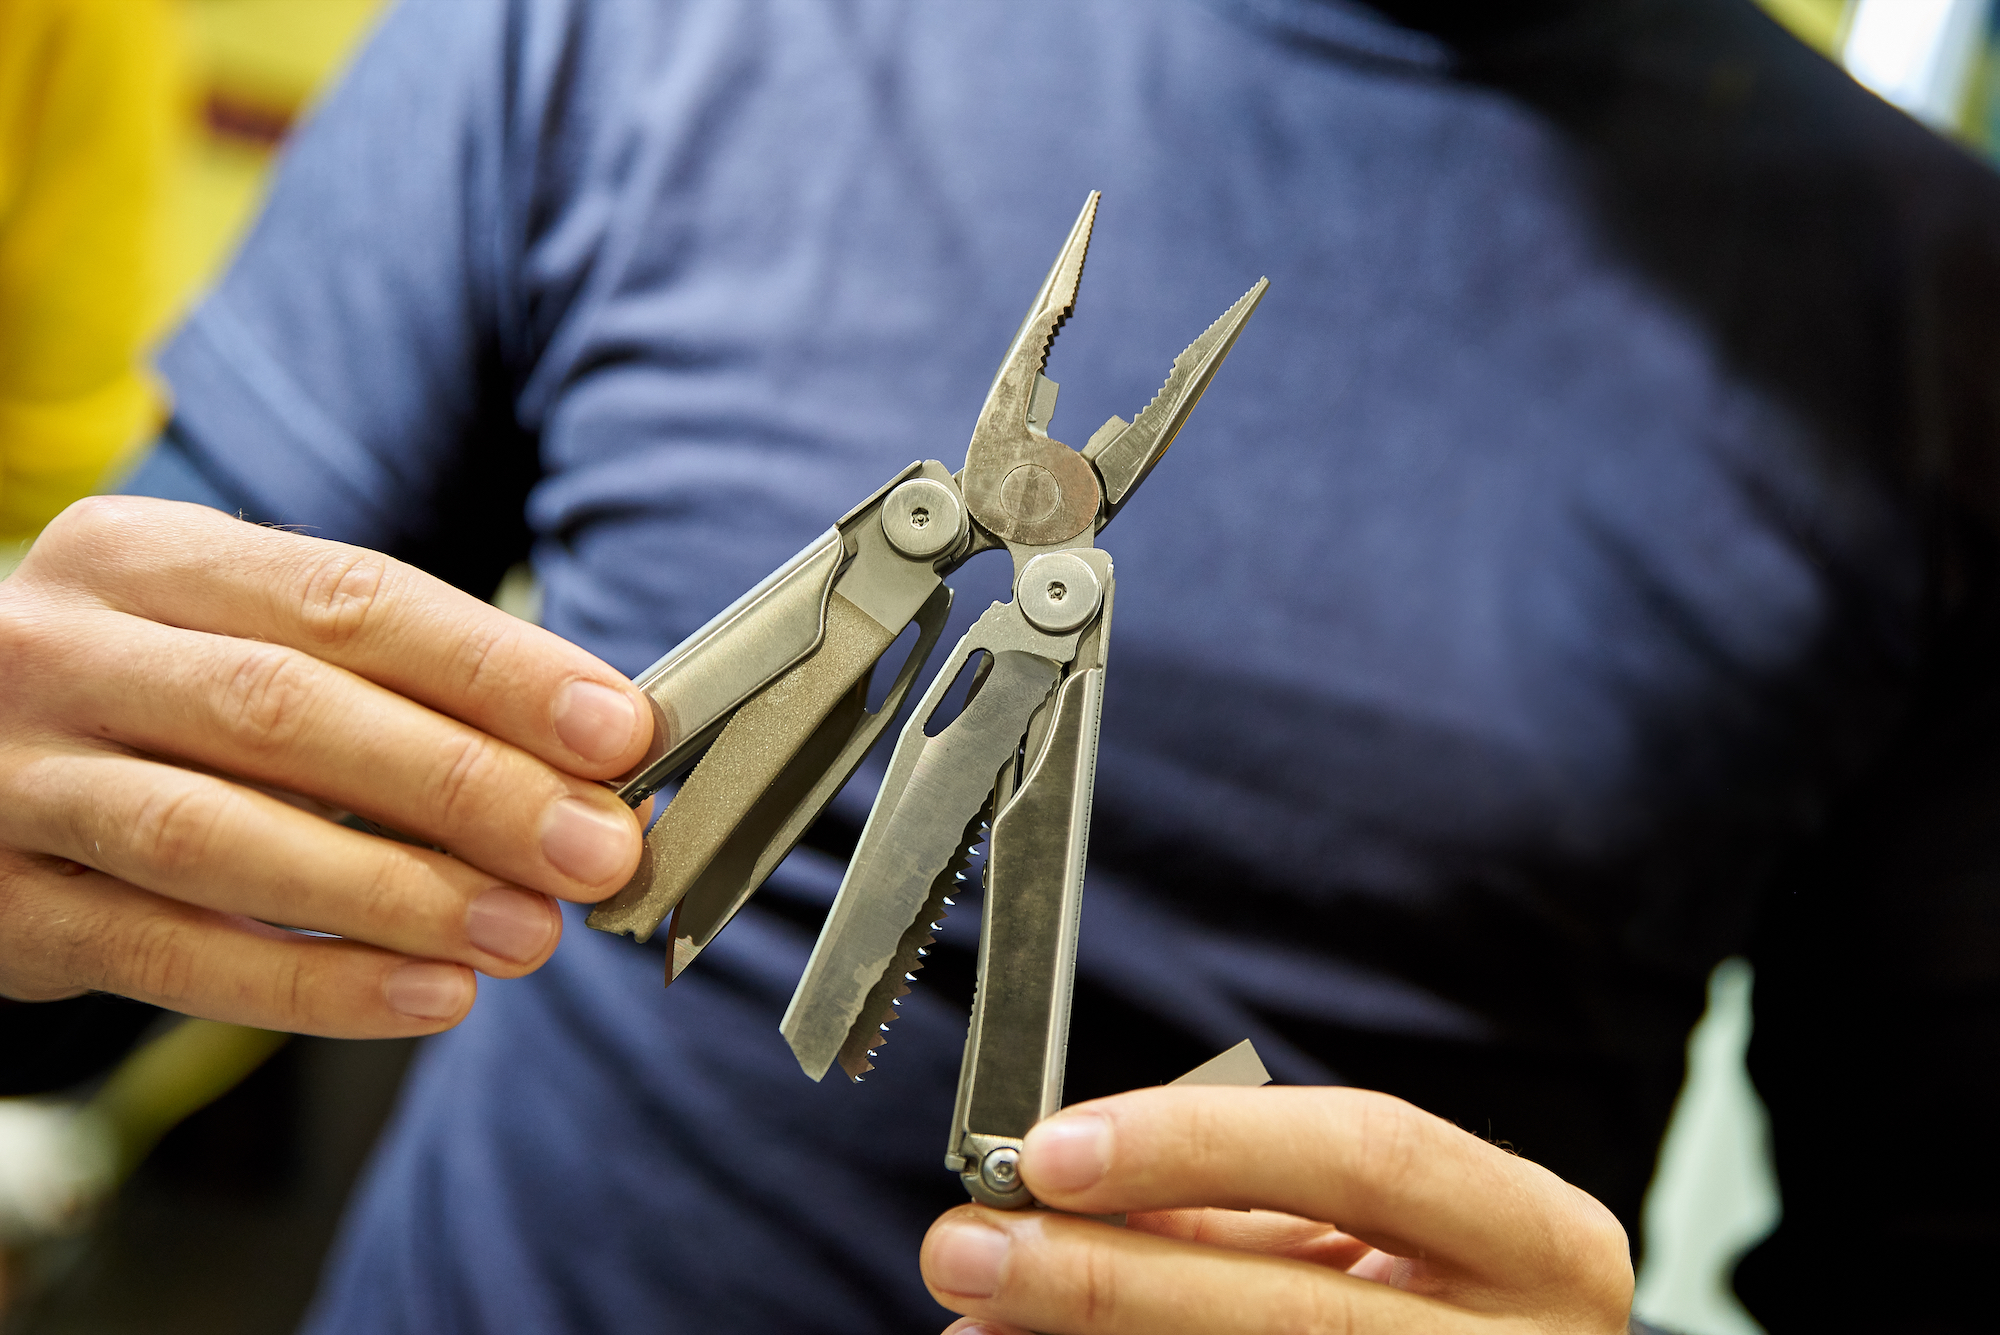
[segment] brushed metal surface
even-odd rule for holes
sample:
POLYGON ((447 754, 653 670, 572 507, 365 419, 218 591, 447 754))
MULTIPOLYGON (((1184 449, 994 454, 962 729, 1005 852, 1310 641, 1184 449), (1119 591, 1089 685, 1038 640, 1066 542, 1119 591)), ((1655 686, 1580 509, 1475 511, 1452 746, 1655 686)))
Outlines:
POLYGON ((880 1021, 862 1010, 927 901, 935 881, 958 851, 965 827, 986 803, 999 767, 1014 757, 1030 716, 1046 699, 1060 672, 1055 660, 1018 649, 996 647, 984 682, 956 719, 932 738, 922 728, 971 654, 987 651, 978 638, 988 612, 947 659, 902 735, 886 781, 781 1029, 808 1076, 822 1079, 857 1023, 873 1026, 880 1021))
POLYGON ((823 636, 825 604, 847 552, 837 526, 827 531, 634 679, 657 710, 654 746, 645 760, 619 782, 618 795, 635 807, 688 764, 741 702, 812 652, 823 636))
POLYGON ((962 477, 967 508, 980 525, 1006 541, 1038 546, 1062 542, 1092 529, 1103 499, 1096 475, 1080 454, 1045 434, 1046 415, 1054 409, 1054 386, 1041 375, 1054 336, 1073 308, 1100 196, 1092 191, 1005 356, 974 428, 962 477))
POLYGON ((668 984, 686 968, 753 895, 850 778, 900 710, 944 628, 952 601, 952 590, 940 584, 916 617, 919 635, 874 712, 866 710, 867 680, 857 682, 774 782, 741 819, 727 841, 695 879, 674 909, 667 972, 668 984))
POLYGON ((1268 289, 1268 280, 1262 278, 1177 356, 1161 389, 1130 425, 1115 415, 1094 433, 1082 451, 1082 457, 1093 463, 1103 483, 1104 507, 1097 528, 1109 522, 1169 448, 1268 289))
POLYGON ((586 921, 597 930, 631 933, 637 941, 646 941, 737 829, 741 821, 893 641, 896 635, 835 591, 826 604, 826 631, 818 650, 780 676, 736 710, 647 837, 640 869, 628 885, 593 909, 586 921))

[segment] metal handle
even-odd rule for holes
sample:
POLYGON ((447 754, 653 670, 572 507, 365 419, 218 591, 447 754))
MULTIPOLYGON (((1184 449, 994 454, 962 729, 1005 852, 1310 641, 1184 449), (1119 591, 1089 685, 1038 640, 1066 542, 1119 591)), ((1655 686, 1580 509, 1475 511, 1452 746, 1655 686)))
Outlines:
POLYGON ((634 682, 656 708, 655 742, 647 757, 618 783, 618 796, 635 807, 688 766, 744 700, 813 652, 824 635, 827 601, 847 553, 839 528, 831 528, 637 677, 634 682))
POLYGON ((969 1192, 983 1203, 1006 1209, 1026 1206, 1032 1198, 1006 1168, 1021 1136, 1061 1104, 1104 675, 1099 668, 1074 673, 1060 688, 1041 748, 1017 791, 993 821, 979 957, 979 983, 968 1032, 947 1162, 955 1157, 969 1192))
MULTIPOLYGON (((771 874, 849 779, 898 713, 943 631, 952 601, 951 591, 941 584, 917 615, 918 637, 874 712, 866 710, 869 674, 857 681, 764 792, 744 811, 725 841, 691 881, 672 912, 667 978, 669 984, 698 956, 771 874)), ((658 827, 649 838, 648 858, 657 867, 671 847, 672 831, 658 827)), ((730 729, 717 742, 718 751, 731 742, 730 729)), ((838 611, 846 601, 837 592, 831 609, 838 611)), ((684 787, 669 815, 689 796, 684 787)), ((837 631, 829 624, 829 641, 837 631)))

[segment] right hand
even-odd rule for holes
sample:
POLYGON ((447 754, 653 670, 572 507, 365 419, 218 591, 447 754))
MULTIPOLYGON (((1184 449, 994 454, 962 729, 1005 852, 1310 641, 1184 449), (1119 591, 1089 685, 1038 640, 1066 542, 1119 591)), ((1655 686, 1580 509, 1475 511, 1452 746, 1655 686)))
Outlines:
POLYGON ((59 516, 0 590, 0 996, 43 1001, 103 989, 195 1015, 275 1029, 348 1037, 402 1036, 449 1028, 471 1007, 475 972, 514 977, 542 964, 561 935, 556 898, 595 903, 626 883, 641 852, 639 819, 599 782, 629 770, 648 749, 653 713, 628 679, 581 649, 375 552, 241 522, 205 507, 139 498, 92 498, 59 516), (451 851, 449 855, 356 832, 311 812, 350 811, 451 851))
POLYGON ((1027 1131, 1019 1162, 1022 1179, 1051 1210, 1000 1211, 962 1205, 933 1224, 920 1256, 924 1277, 940 1304, 967 1316, 944 1335, 1224 1335, 1279 1331, 1451 1335, 1624 1335, 1630 1322, 1634 1278, 1627 1236, 1609 1209, 1554 1174, 1389 1095, 1345 1087, 1168 1087, 1141 1090, 1066 1108, 1027 1131), (1128 1213, 1122 1230, 1087 1216, 1128 1213))

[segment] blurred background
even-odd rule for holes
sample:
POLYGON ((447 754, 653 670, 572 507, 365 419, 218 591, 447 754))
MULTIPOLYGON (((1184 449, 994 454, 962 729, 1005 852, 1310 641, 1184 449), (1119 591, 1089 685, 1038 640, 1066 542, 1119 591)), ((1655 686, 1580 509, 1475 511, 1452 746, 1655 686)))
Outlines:
MULTIPOLYGON (((146 367, 148 351, 224 265, 255 210, 284 138, 365 37, 384 0, 0 0, 0 578, 16 567, 42 526, 73 499, 113 485, 164 420, 167 404, 146 367)), ((91 997, 40 1007, 0 1001, 0 1331, 10 1335, 264 1335, 291 1330, 302 1313, 347 1191, 391 1106, 411 1045, 299 1039, 172 1017, 117 998, 91 997)), ((1728 1293, 1730 1268, 1778 1219, 1761 1108, 1742 1070, 1750 1026, 1748 965, 1732 959, 1714 973, 1708 1014, 1689 1041, 1689 1074, 1648 1203, 1638 1311, 1683 1335, 1738 1335, 1759 1330, 1728 1293)), ((1993 0, 1756 0, 1772 17, 1879 95, 1979 155, 2000 161, 2000 39, 1993 0)), ((532 583, 518 571, 495 594, 503 607, 533 617, 532 583)))
MULTIPOLYGON (((225 264, 259 204, 271 165, 289 130, 368 32, 381 0, 0 0, 0 577, 12 570, 42 525, 75 498, 114 483, 166 417, 161 388, 146 371, 147 353, 225 264)), ((350 1184, 391 1102, 411 1045, 297 1039, 176 1018, 112 997, 41 1006, 0 1002, 0 1324, 8 1332, 283 1332, 297 1324, 350 1184)))

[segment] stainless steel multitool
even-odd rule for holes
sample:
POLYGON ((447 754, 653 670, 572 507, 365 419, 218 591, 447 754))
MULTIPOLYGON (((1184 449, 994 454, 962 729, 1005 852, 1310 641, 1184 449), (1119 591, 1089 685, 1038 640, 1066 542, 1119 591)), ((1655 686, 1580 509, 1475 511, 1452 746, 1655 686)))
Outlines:
POLYGON ((1114 580, 1111 558, 1093 543, 1165 453, 1267 289, 1262 279, 1177 357, 1163 387, 1131 423, 1114 416, 1077 452, 1046 434, 1058 386, 1042 374, 1053 339, 1072 310, 1099 200, 1092 192, 1000 365, 958 474, 933 459, 911 464, 802 551, 636 679, 657 710, 655 750, 617 789, 635 808, 685 770, 687 776, 653 830, 633 881, 589 915, 589 926, 647 941, 671 913, 670 983, 748 900, 860 764, 902 706, 944 626, 952 594, 941 580, 975 554, 1004 547, 1014 559, 1013 601, 991 605, 951 653, 915 707, 781 1030, 807 1074, 819 1080, 835 1060, 855 1080, 867 1071, 983 829, 990 840, 976 993, 946 1160, 977 1198, 1003 1208, 1031 1203, 1010 1165, 1027 1128, 1059 1107, 1114 580), (869 679, 879 660, 912 622, 919 631, 877 710, 866 709, 869 679), (963 710, 933 734, 940 703, 969 665, 975 675, 963 710))

